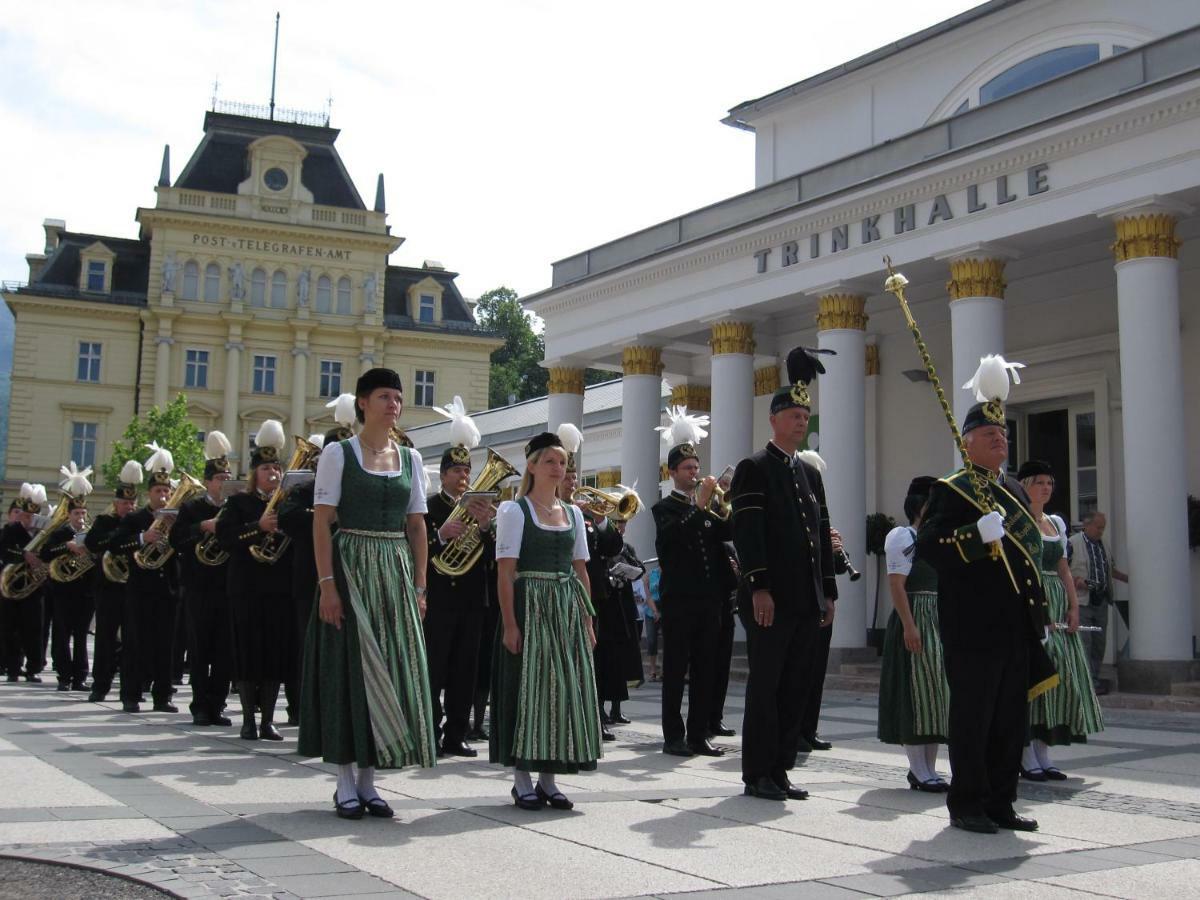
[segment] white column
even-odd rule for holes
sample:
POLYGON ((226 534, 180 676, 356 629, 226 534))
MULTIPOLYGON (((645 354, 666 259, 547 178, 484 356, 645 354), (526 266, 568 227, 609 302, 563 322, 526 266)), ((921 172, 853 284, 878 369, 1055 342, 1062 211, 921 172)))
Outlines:
POLYGON ((174 339, 167 334, 161 333, 156 338, 157 348, 156 367, 154 385, 154 405, 161 410, 165 408, 168 402, 169 382, 171 367, 171 349, 174 339))
MULTIPOLYGON (((548 370, 548 413, 547 430, 553 432, 563 423, 571 423, 583 431, 584 375, 585 369, 572 367, 550 366, 548 370)), ((583 459, 588 449, 585 443, 576 454, 576 465, 582 473, 583 459)))
MULTIPOLYGON (((973 395, 961 387, 974 376, 982 357, 989 354, 1003 354, 1005 345, 1004 306, 1004 258, 962 258, 950 260, 950 280, 947 286, 950 295, 953 365, 952 406, 957 421, 961 422, 967 411, 975 401, 973 395)), ((961 460, 955 459, 955 467, 961 465, 961 460)))
POLYGON ((659 498, 660 435, 655 429, 661 422, 661 349, 656 347, 632 346, 623 350, 621 476, 623 483, 633 486, 636 482, 638 493, 647 507, 627 525, 626 537, 644 558, 654 557, 655 526, 649 509, 659 498))
POLYGON ((712 405, 710 442, 712 474, 717 474, 729 465, 735 465, 750 454, 753 447, 754 343, 752 323, 717 322, 712 325, 710 344, 712 349, 711 376, 712 405))
MULTIPOLYGON (((846 553, 857 569, 864 568, 866 501, 865 405, 865 298, 861 295, 837 293, 820 296, 818 317, 818 347, 836 351, 837 356, 827 358, 825 374, 819 378, 820 453, 827 466, 824 482, 831 525, 841 533, 846 553)), ((869 614, 864 581, 852 582, 844 575, 838 578, 839 597, 831 646, 841 648, 865 647, 869 614)))
POLYGON ((307 361, 310 351, 305 347, 297 346, 292 349, 293 364, 292 375, 292 388, 290 414, 290 426, 292 433, 307 438, 308 434, 306 419, 307 361))
POLYGON ((1187 493, 1185 415, 1181 353, 1178 263, 1174 216, 1151 213, 1117 220, 1116 262, 1125 472, 1125 509, 1128 559, 1126 563, 1130 577, 1130 647, 1134 660, 1176 661, 1191 660, 1193 627, 1185 497, 1187 493))
POLYGON ((240 330, 236 332, 231 328, 229 338, 225 343, 226 363, 223 398, 222 429, 233 447, 235 455, 240 456, 240 444, 238 411, 240 391, 240 363, 243 346, 240 340, 240 330))

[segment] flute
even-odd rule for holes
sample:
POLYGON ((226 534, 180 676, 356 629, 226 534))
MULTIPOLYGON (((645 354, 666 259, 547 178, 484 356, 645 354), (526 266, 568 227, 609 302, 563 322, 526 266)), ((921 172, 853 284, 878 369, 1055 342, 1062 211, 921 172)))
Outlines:
MULTIPOLYGON (((1082 625, 1077 628, 1077 632, 1101 632, 1104 630, 1102 626, 1092 625, 1082 625)), ((1062 622, 1058 622, 1053 625, 1057 630, 1068 630, 1070 626, 1068 623, 1062 622)))

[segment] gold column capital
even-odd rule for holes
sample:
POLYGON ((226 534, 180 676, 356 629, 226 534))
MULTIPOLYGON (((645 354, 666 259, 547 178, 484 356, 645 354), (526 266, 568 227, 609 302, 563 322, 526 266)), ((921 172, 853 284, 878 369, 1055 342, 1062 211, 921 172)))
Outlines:
POLYGON ((1140 258, 1154 257, 1176 259, 1181 241, 1175 235, 1176 217, 1168 214, 1144 214, 1117 219, 1115 223, 1117 239, 1111 247, 1117 262, 1140 258))
POLYGON ((711 337, 709 342, 713 355, 736 354, 753 354, 756 345, 753 335, 754 327, 752 323, 736 322, 715 322, 711 328, 711 337))
POLYGON ((670 401, 673 406, 684 406, 691 412, 709 412, 711 408, 711 386, 696 384, 682 384, 673 386, 670 401))
POLYGON ((621 468, 615 468, 613 469, 602 470, 597 473, 597 488, 611 488, 621 483, 621 468))
POLYGON ((1004 300, 1006 284, 1004 276, 1005 260, 997 258, 967 258, 950 261, 950 279, 947 283, 946 287, 952 301, 972 297, 989 297, 1004 300))
POLYGON ((869 317, 865 314, 865 296, 856 294, 833 293, 821 296, 818 302, 818 311, 816 318, 818 330, 843 329, 864 330, 869 317))
POLYGON ((879 374, 879 349, 878 344, 865 344, 865 376, 873 376, 879 374))
POLYGON ((661 376, 663 369, 661 358, 662 351, 660 347, 638 346, 628 346, 623 349, 622 356, 622 367, 624 375, 650 375, 661 376))
POLYGON ((555 366, 548 369, 549 374, 548 389, 549 394, 565 394, 584 395, 584 380, 585 370, 581 368, 565 367, 559 367, 555 366))
POLYGON ((779 365, 773 365, 756 369, 754 373, 754 396, 772 395, 781 385, 779 365))

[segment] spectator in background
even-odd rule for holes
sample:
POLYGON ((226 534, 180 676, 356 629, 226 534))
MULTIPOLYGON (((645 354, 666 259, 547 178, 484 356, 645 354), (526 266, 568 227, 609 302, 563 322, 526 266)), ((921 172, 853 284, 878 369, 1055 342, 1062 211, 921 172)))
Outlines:
POLYGON ((661 600, 660 586, 661 578, 661 571, 657 566, 647 575, 646 615, 644 615, 648 662, 650 671, 649 681, 659 681, 658 658, 658 647, 661 624, 661 613, 659 607, 661 600))
MULTIPOLYGON (((1079 599, 1080 625, 1108 628, 1109 608, 1112 603, 1112 584, 1114 580, 1128 583, 1128 575, 1114 566, 1111 555, 1102 539, 1106 528, 1106 514, 1093 510, 1082 517, 1083 529, 1069 538, 1071 560, 1070 569, 1079 599)), ((1099 668, 1103 661, 1106 647, 1106 630, 1082 633, 1093 685, 1098 696, 1109 692, 1109 683, 1099 678, 1099 668)))

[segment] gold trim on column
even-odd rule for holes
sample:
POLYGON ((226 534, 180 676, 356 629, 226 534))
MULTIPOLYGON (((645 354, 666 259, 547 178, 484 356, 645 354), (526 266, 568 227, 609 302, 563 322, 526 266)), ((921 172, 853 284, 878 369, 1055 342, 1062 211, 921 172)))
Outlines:
POLYGON ((972 297, 989 297, 1004 300, 1006 284, 1004 276, 1005 260, 993 258, 977 259, 972 258, 950 261, 950 278, 946 287, 952 301, 972 297))
POLYGON ((664 481, 667 481, 670 477, 669 471, 666 463, 660 463, 659 475, 660 475, 659 479, 660 483, 664 481))
POLYGON ((781 385, 779 365, 774 365, 756 369, 754 373, 754 393, 755 397, 773 394, 781 385))
POLYGON ((865 314, 865 305, 866 299, 864 295, 836 293, 820 296, 816 319, 818 330, 843 329, 864 330, 869 317, 865 314))
POLYGON ((549 367, 549 375, 548 390, 549 394, 565 394, 584 395, 584 378, 585 370, 580 368, 562 367, 549 367))
POLYGON ((879 348, 877 344, 865 344, 865 376, 874 376, 879 374, 879 348))
POLYGON ((673 406, 685 406, 691 412, 709 412, 711 408, 711 387, 698 384, 683 384, 673 386, 670 401, 673 406))
POLYGON ((1150 214, 1122 218, 1115 222, 1117 241, 1110 246, 1118 263, 1131 259, 1153 257, 1176 259, 1181 241, 1175 235, 1176 217, 1168 214, 1150 214))
POLYGON ((711 332, 711 337, 709 342, 713 355, 736 354, 753 354, 756 345, 753 335, 754 327, 752 323, 732 322, 717 322, 712 325, 711 332))
POLYGON ((621 468, 612 469, 602 470, 597 473, 597 488, 613 488, 621 482, 621 468))
POLYGON ((650 375, 661 376, 663 369, 661 358, 661 348, 644 346, 631 346, 623 348, 622 359, 623 375, 650 375))

